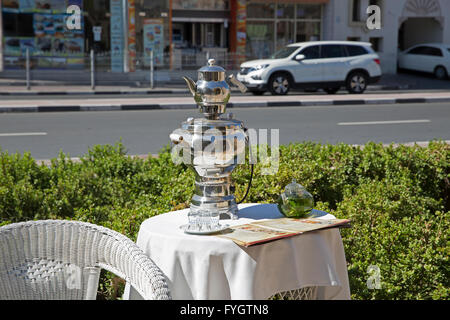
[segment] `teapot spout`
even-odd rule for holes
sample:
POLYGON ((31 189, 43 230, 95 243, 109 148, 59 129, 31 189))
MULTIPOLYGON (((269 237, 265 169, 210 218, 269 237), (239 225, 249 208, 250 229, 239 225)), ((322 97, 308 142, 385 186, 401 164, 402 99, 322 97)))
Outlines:
POLYGON ((195 97, 196 93, 196 85, 194 81, 188 77, 183 76, 183 78, 186 82, 188 86, 189 90, 194 97, 195 97))

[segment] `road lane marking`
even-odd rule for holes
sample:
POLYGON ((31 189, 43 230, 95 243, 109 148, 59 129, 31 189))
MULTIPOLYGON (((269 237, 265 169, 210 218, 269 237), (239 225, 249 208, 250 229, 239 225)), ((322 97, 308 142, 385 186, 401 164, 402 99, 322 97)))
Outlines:
POLYGON ((44 136, 48 134, 45 132, 22 132, 20 133, 0 133, 0 137, 9 137, 26 136, 44 136))
POLYGON ((343 126, 362 125, 368 125, 387 124, 400 124, 419 123, 427 123, 431 122, 430 120, 426 119, 420 119, 416 120, 403 120, 383 121, 379 121, 359 122, 344 122, 338 123, 339 126, 343 126))

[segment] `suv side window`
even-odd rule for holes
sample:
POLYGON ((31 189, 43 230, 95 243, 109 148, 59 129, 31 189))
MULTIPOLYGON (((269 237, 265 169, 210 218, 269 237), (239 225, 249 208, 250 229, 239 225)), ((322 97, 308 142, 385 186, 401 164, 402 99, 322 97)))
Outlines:
POLYGON ((427 53, 425 54, 433 56, 438 56, 442 57, 443 55, 441 49, 433 47, 428 47, 427 53))
POLYGON ((356 45, 345 45, 349 57, 364 55, 370 53, 364 47, 356 45))
POLYGON ((321 58, 335 58, 346 57, 347 55, 345 51, 344 53, 344 47, 341 45, 322 45, 321 50, 321 58))
POLYGON ((424 55, 433 56, 443 56, 442 51, 438 48, 431 47, 425 46, 419 46, 421 47, 417 47, 409 51, 408 54, 424 55))
POLYGON ((318 46, 310 46, 301 51, 300 54, 302 54, 305 56, 305 60, 310 59, 319 59, 320 57, 320 47, 318 46))
POLYGON ((420 46, 415 48, 414 48, 408 51, 408 54, 422 55, 425 54, 426 50, 426 47, 422 46, 420 46))

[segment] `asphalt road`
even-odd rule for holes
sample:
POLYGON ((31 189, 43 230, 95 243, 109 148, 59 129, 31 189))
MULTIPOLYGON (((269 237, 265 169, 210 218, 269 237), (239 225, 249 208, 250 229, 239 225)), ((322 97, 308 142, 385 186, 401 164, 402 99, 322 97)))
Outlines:
MULTIPOLYGON (((79 100, 94 99, 105 99, 126 98, 132 100, 132 99, 153 98, 164 98, 169 95, 166 93, 158 93, 146 94, 135 92, 131 93, 123 94, 76 94, 57 94, 57 93, 49 95, 31 94, 10 94, 6 96, 0 96, 0 99, 4 101, 9 100, 29 100, 36 101, 53 99, 54 100, 71 100, 75 99, 79 100)), ((447 92, 450 90, 448 89, 411 90, 406 89, 404 90, 367 90, 365 94, 375 94, 382 95, 395 93, 395 94, 419 92, 422 93, 432 93, 447 92)), ((331 98, 335 95, 330 95, 321 90, 315 92, 293 91, 288 93, 289 96, 301 96, 299 97, 322 95, 331 98)), ((179 97, 191 97, 190 93, 187 90, 178 92, 170 93, 170 98, 179 97)), ((231 96, 244 96, 253 97, 253 94, 248 92, 244 94, 238 91, 233 91, 231 96)), ((342 89, 337 93, 342 94, 354 95, 348 94, 346 90, 342 89)), ((266 92, 263 96, 271 96, 270 92, 266 92)))
MULTIPOLYGON (((371 105, 294 107, 253 108, 234 108, 229 110, 249 128, 262 129, 279 129, 280 143, 285 144, 298 141, 311 141, 335 143, 363 144, 369 141, 388 143, 401 143, 439 139, 450 140, 450 103, 371 105)), ((47 159, 56 157, 60 150, 74 157, 85 154, 90 146, 97 144, 113 144, 121 138, 129 154, 140 154, 157 153, 160 148, 169 143, 168 135, 188 117, 200 117, 196 110, 151 110, 146 111, 79 112, 45 113, 12 113, 0 114, 0 147, 11 153, 29 151, 35 159, 47 159)))

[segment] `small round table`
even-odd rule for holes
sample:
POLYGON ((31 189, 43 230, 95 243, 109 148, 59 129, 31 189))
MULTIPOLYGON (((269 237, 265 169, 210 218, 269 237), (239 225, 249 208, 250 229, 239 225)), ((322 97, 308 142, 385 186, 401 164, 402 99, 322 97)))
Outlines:
MULTIPOLYGON (((275 296, 279 298, 310 299, 350 299, 350 294, 344 249, 338 228, 320 230, 249 247, 242 247, 230 240, 211 235, 193 235, 184 233, 179 227, 187 223, 189 208, 159 215, 143 221, 138 234, 137 245, 156 263, 166 276, 173 299, 194 300, 255 300, 268 299, 275 296)), ((221 224, 238 225, 265 219, 274 219, 283 217, 274 204, 240 204, 237 220, 221 220, 221 224)), ((123 299, 141 299, 138 293, 127 284, 123 299)), ((313 210, 313 216, 322 219, 334 219, 334 216, 323 211, 313 210)))

